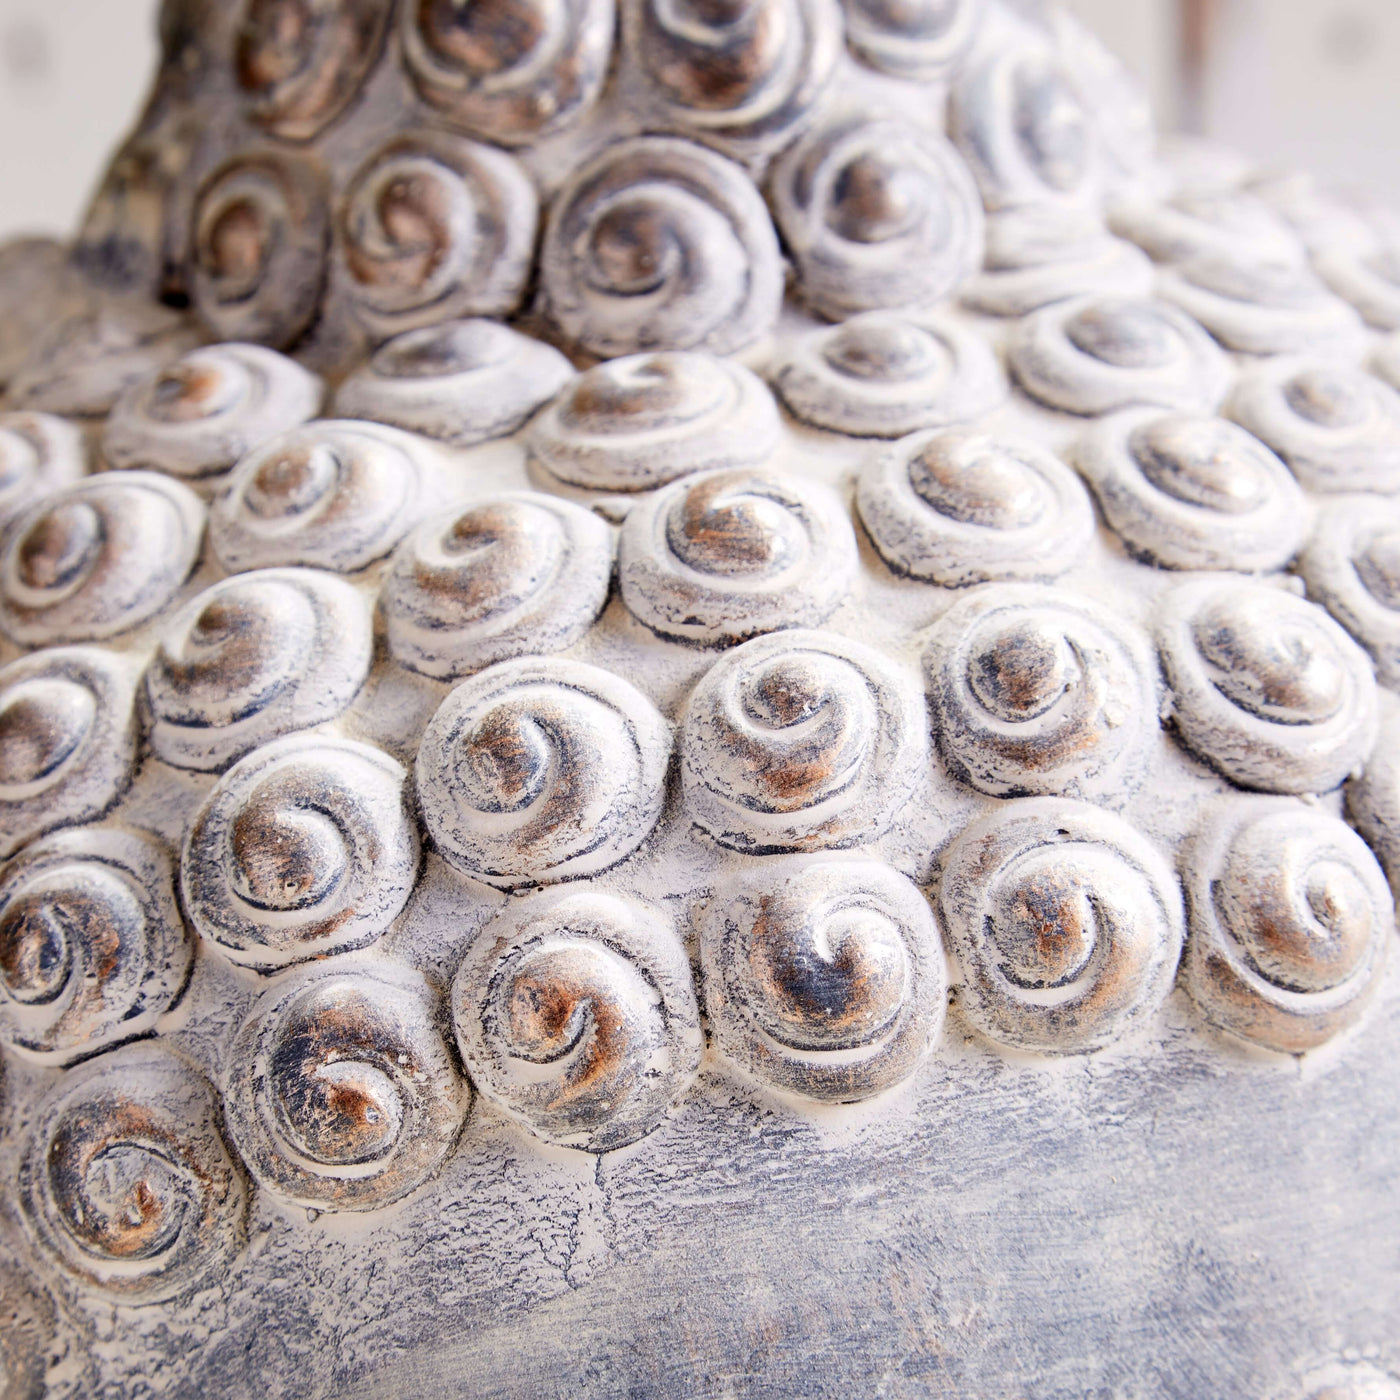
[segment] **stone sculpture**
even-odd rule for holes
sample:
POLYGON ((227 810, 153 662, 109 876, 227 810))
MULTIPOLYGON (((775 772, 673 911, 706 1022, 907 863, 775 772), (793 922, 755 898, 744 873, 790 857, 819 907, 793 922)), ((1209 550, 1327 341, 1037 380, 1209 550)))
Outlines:
POLYGON ((1077 1396, 1372 1400, 1400 1397, 1396 893, 1400 880, 1400 242, 1388 217, 1208 147, 1158 149, 1138 88, 1088 32, 1040 0, 611 1, 166 0, 157 84, 71 246, 27 239, 0 248, 0 1382, 5 1396, 1077 1396))

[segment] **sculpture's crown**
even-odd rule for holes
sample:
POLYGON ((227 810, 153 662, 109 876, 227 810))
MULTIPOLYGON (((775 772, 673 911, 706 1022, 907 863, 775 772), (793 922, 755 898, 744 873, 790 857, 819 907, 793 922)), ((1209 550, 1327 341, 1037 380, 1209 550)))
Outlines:
MULTIPOLYGON (((568 350, 605 357, 642 349, 748 350, 775 327, 788 277, 794 299, 824 317, 936 302, 968 288, 989 249, 1001 273, 1079 254, 1078 270, 1060 274, 1084 290, 1131 283, 1125 250, 1094 249, 1107 194, 1153 180, 1151 125, 1141 93, 1101 45, 1064 14, 990 0, 678 0, 511 0, 467 5, 440 0, 250 0, 238 6, 171 0, 162 16, 163 59, 147 111, 110 169, 79 237, 78 262, 102 282, 192 307, 212 335, 292 349, 320 367, 342 367, 391 334, 462 315, 527 318, 568 350)), ((982 299, 1026 308, 1024 277, 993 279, 982 299)))

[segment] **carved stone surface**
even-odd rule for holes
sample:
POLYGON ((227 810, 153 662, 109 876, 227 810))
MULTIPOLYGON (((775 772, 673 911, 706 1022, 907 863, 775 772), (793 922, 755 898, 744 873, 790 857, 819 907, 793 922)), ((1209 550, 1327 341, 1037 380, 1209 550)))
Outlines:
POLYGON ((1192 933, 1185 974, 1193 996, 1212 1021, 1244 1039, 1289 1054, 1315 1048, 1357 1018, 1375 987, 1389 951, 1395 911, 1382 872, 1365 844, 1346 825, 1285 799, 1244 799, 1237 799, 1211 815, 1184 860, 1192 933))
POLYGON ((980 791, 1002 797, 1050 794, 1092 798, 1111 806, 1122 802, 1141 780, 1159 709, 1148 640, 1105 610, 1062 591, 1006 583, 972 590, 942 617, 931 633, 924 658, 935 731, 945 763, 954 774, 980 791))
POLYGON ((1282 357, 1240 377, 1225 412, 1268 444, 1287 462, 1304 487, 1315 492, 1366 491, 1394 494, 1400 450, 1400 393, 1351 365, 1282 357))
POLYGON ((256 125, 277 136, 294 141, 311 140, 343 111, 363 82, 383 43, 387 17, 383 7, 372 2, 341 4, 309 15, 289 14, 276 0, 253 0, 244 9, 235 50, 235 77, 247 104, 247 115, 256 125))
POLYGON ((733 1063, 769 1086, 821 1102, 845 1103, 868 1098, 908 1079, 932 1048, 942 1022, 946 996, 939 934, 926 901, 903 875, 877 862, 796 856, 779 867, 755 869, 723 886, 705 917, 701 938, 706 1007, 719 1051, 733 1063))
POLYGON ((1156 151, 1144 95, 1091 34, 1043 0, 497 0, 183 0, 163 6, 157 85, 71 246, 26 239, 0 253, 0 1393, 54 1400, 127 1397, 929 1396, 960 1400, 1397 1400, 1400 963, 1400 265, 1393 216, 1216 150, 1156 151))
POLYGON ((689 698, 681 738, 682 784, 694 821, 722 845, 756 853, 811 850, 862 844, 884 833, 910 792, 928 745, 918 694, 908 678, 874 651, 836 635, 812 631, 780 631, 735 649, 711 668, 689 698))
POLYGON ((206 512, 190 491, 161 474, 145 472, 98 475, 42 497, 11 519, 0 546, 0 633, 24 646, 109 639, 149 621, 169 606, 200 555, 206 512))
POLYGON ((426 131, 398 137, 370 156, 355 174, 340 204, 335 232, 337 272, 342 273, 353 313, 373 334, 386 335, 457 315, 505 315, 519 306, 535 240, 538 200, 531 182, 512 157, 492 147, 426 131))
POLYGON ((869 462, 856 487, 856 507, 874 545, 892 570, 949 587, 1003 579, 1050 579, 1065 573, 1086 548, 1094 528, 1092 508, 1081 485, 1064 463, 1035 443, 964 432, 912 435, 869 462))
POLYGON ((1073 1053, 1103 1047, 1158 1007, 1172 984, 1184 934, 1180 892, 1167 862, 1126 823, 1089 805, 1054 799, 1032 799, 995 811, 963 832, 947 852, 941 879, 940 907, 961 973, 959 998, 972 1025, 996 1043, 1030 1051, 1073 1053))
POLYGON ((313 321, 327 274, 328 217, 319 169, 303 157, 253 148, 211 171, 199 189, 194 207, 191 294, 202 319, 218 339, 263 342, 275 347, 292 346, 313 321))
POLYGON ((0 845, 7 856, 35 836, 69 823, 82 822, 102 815, 130 783, 136 755, 133 675, 128 661, 93 647, 46 649, 0 668, 0 845))
POLYGON ((857 553, 848 515, 830 488, 781 473, 733 470, 686 476, 630 511, 620 539, 619 577, 621 597, 632 615, 660 635, 699 642, 725 644, 777 628, 818 624, 826 620, 852 588, 857 553))
POLYGON ((29 845, 0 871, 0 1034, 14 1052, 44 1062, 67 1064, 112 1045, 150 1033, 183 991, 190 971, 191 949, 175 903, 173 862, 160 843, 141 834, 115 829, 73 827, 29 845))
POLYGON ((108 417, 101 450, 108 465, 115 468, 152 468, 182 479, 200 481, 224 474, 254 446, 317 415, 323 395, 321 382, 295 362, 259 346, 233 344, 194 350, 125 392, 108 417))
POLYGON ((1350 306, 1329 292, 1308 268, 1202 257, 1162 271, 1156 284, 1161 297, 1188 312, 1227 349, 1250 354, 1282 354, 1302 351, 1356 353, 1367 344, 1361 318, 1350 306))
POLYGON ((400 43, 409 72, 422 98, 440 110, 448 122, 483 138, 519 145, 574 122, 595 102, 605 73, 613 23, 612 0, 570 0, 551 8, 513 0, 500 11, 478 15, 441 0, 413 0, 401 7, 400 43))
POLYGON ((1377 694, 1368 658, 1320 608, 1266 584, 1210 577, 1179 585, 1164 597, 1159 614, 1158 641, 1176 729, 1184 744, 1241 786, 1276 792, 1308 793, 1331 790, 1368 758, 1376 736, 1377 694))
POLYGON ((698 349, 720 354, 746 348, 774 326, 783 292, 778 243, 762 199, 740 167, 700 145, 674 138, 640 137, 608 148, 570 178, 556 196, 541 255, 542 303, 565 344, 605 357, 647 349, 698 349))
POLYGON ((898 121, 856 117, 834 121, 803 138, 776 163, 770 180, 776 221, 795 260, 804 297, 818 313, 838 319, 861 311, 938 302, 969 276, 981 260, 983 237, 982 211, 973 182, 951 145, 898 121))
POLYGON ((644 491, 706 469, 758 467, 770 461, 782 436, 779 418, 770 394, 757 376, 740 365, 701 353, 668 353, 627 356, 605 362, 572 379, 530 426, 528 441, 532 469, 545 487, 605 493, 644 491))
POLYGON ((415 775, 423 821, 438 850, 451 864, 485 882, 511 888, 601 873, 625 858, 646 838, 660 815, 671 746, 670 727, 643 694, 621 678, 580 662, 529 657, 492 666, 453 690, 429 721, 418 752, 415 775))
POLYGON ((145 673, 142 696, 151 747, 167 763, 203 771, 217 771, 248 750, 277 736, 331 719, 345 709, 363 683, 371 661, 370 623, 364 601, 353 588, 332 576, 307 569, 269 569, 232 577, 194 597, 173 619, 145 673))
POLYGON ((190 920, 208 944, 235 961, 265 970, 362 946, 378 937, 407 901, 419 866, 417 829, 407 809, 407 772, 387 755, 360 744, 293 737, 264 746, 233 767, 214 788, 190 827, 181 862, 182 893, 190 920))
POLYGON ((1219 405, 1231 378, 1227 360, 1202 327, 1185 314, 1163 302, 1102 298, 1058 302, 1028 316, 1017 325, 1009 350, 1010 369, 1026 392, 1047 406, 1090 417, 1143 402, 1183 411, 1211 411, 1219 405))
POLYGON ((810 333, 799 341, 775 374, 775 386, 794 416, 814 426, 861 437, 899 438, 919 430, 965 421, 994 409, 1007 395, 1005 378, 991 349, 954 320, 931 315, 910 317, 872 311, 832 329, 810 333))
POLYGON ((701 138, 736 155, 768 153, 783 146, 808 122, 812 108, 829 85, 840 49, 840 23, 835 0, 763 0, 730 9, 684 3, 676 7, 653 0, 621 0, 621 81, 633 89, 638 108, 655 124, 701 138))
POLYGON ((380 599, 389 649, 401 665, 439 680, 467 675, 496 661, 563 650, 578 642, 593 624, 606 603, 613 570, 613 537, 608 525, 581 506, 536 492, 522 492, 482 498, 429 520, 397 550, 380 599))
POLYGON ((158 306, 124 301, 115 305, 102 302, 77 314, 67 314, 60 299, 57 320, 48 324, 6 386, 8 409, 40 411, 81 419, 102 418, 126 391, 194 347, 204 338, 197 327, 158 306))
POLYGON ((280 566, 307 565, 338 573, 354 573, 388 554, 423 512, 429 496, 430 454, 419 438, 371 423, 332 420, 313 423, 265 441, 242 458, 210 513, 210 549, 229 573, 280 566))
POLYGON ((677 931, 655 912, 602 891, 559 890, 529 896, 487 926, 460 966, 452 987, 453 1022, 464 1065, 483 1093, 542 1139, 597 1153, 624 1146, 655 1129, 690 1082, 700 1059, 702 1039, 688 960, 677 931))
POLYGON ((54 1307, 44 1293, 33 1287, 15 1263, 0 1264, 0 1317, 5 1325, 0 1330, 0 1381, 5 1387, 5 1394, 20 1400, 35 1400, 43 1395, 55 1325, 54 1307))
POLYGON ((1264 572, 1287 566, 1307 538, 1310 511, 1303 493, 1284 464, 1257 440, 1218 418, 1163 413, 1152 408, 1135 408, 1102 418, 1082 440, 1073 460, 1093 488, 1105 518, 1132 553, 1163 567, 1181 569, 1235 569, 1264 572))
POLYGON ((121 1302, 152 1303, 178 1296, 225 1267, 241 1240, 246 1193, 241 1176, 220 1136, 214 1090, 197 1070, 158 1044, 138 1044, 94 1060, 62 1078, 38 1104, 20 1164, 18 1187, 20 1211, 42 1262, 67 1282, 87 1285, 121 1302))
POLYGON ((0 511, 7 519, 21 505, 49 494, 79 479, 86 469, 86 452, 82 432, 77 426, 56 415, 30 412, 0 414, 0 511))
POLYGON ((1352 780, 1347 790, 1347 812, 1353 823, 1367 840, 1387 871, 1393 887, 1400 891, 1400 749, 1395 741, 1400 737, 1400 726, 1393 717, 1387 723, 1365 772, 1352 780))
POLYGON ((1320 512, 1314 533, 1298 563, 1311 597, 1323 605, 1371 655, 1379 681, 1393 690, 1400 684, 1400 509, 1394 505, 1353 499, 1329 504, 1320 512))
POLYGON ((260 998, 233 1042, 234 1066, 228 1078, 229 1134, 256 1178, 272 1193, 315 1210, 373 1210, 418 1188, 435 1170, 455 1139, 470 1096, 434 1022, 431 991, 421 977, 406 970, 358 968, 348 963, 337 969, 318 969, 278 983, 260 998))
POLYGON ((335 409, 342 418, 375 420, 463 447, 509 434, 524 424, 570 377, 569 361, 552 348, 489 320, 469 319, 432 325, 393 337, 343 381, 336 392, 335 409))

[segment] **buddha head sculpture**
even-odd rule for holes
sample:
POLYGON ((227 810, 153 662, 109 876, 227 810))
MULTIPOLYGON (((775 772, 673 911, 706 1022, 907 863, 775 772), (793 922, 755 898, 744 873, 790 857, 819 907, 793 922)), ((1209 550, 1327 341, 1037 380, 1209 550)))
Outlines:
POLYGON ((1377 213, 1208 147, 1158 148, 1140 87, 1076 20, 1026 0, 166 0, 155 89, 71 241, 0 246, 0 1327, 5 1395, 124 1394, 154 1376, 171 1396, 480 1394, 1400 1397, 1396 920, 1400 830, 1400 241, 1377 213))

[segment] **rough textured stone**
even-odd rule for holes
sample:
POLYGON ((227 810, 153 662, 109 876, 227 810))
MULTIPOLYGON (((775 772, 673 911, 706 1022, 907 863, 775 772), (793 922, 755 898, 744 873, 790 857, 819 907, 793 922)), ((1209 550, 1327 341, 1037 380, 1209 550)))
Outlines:
POLYGON ((0 1386, 17 1397, 946 1397, 950 1400, 1395 1400, 1400 1394, 1400 973, 1391 952, 1400 875, 1400 321, 1384 223, 1309 184, 1206 151, 1158 155, 1143 97, 1092 36, 1041 0, 623 2, 168 0, 155 91, 70 248, 31 240, 0 249, 0 1386))

